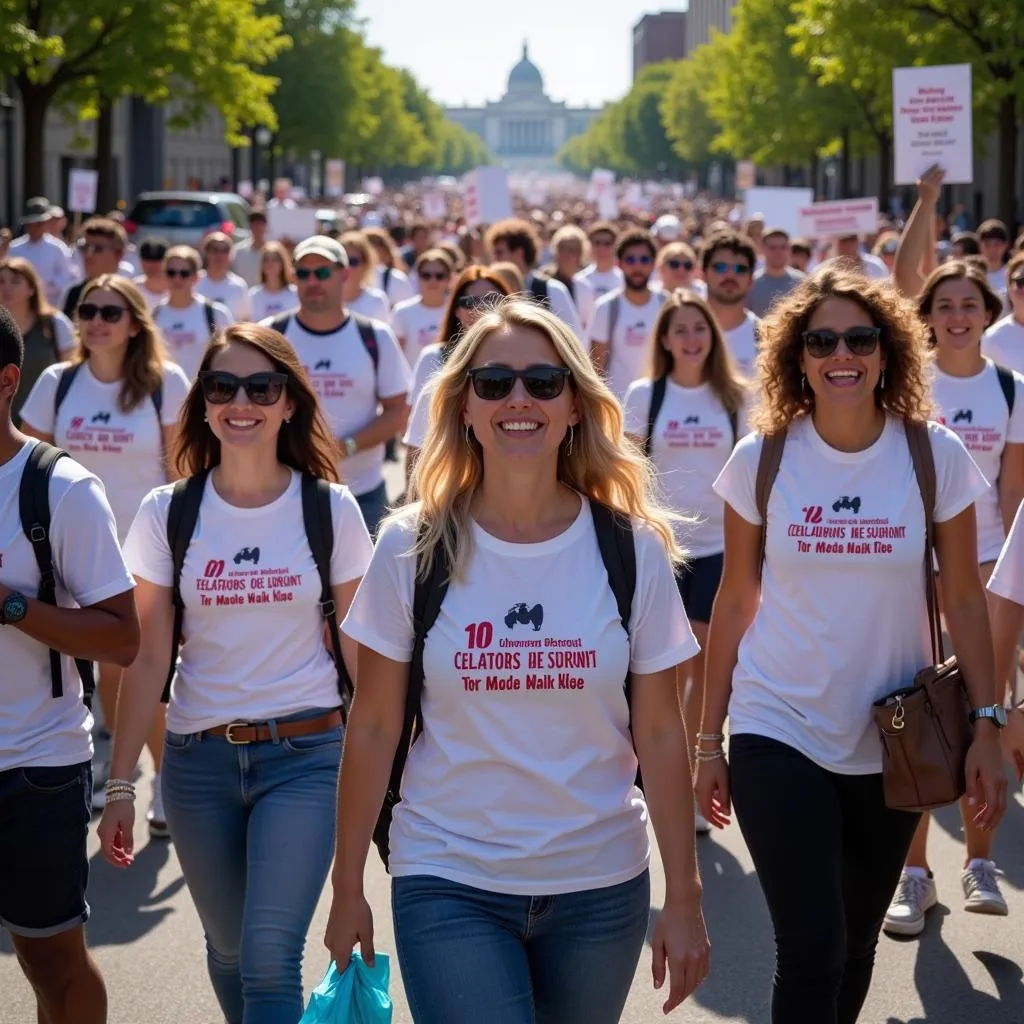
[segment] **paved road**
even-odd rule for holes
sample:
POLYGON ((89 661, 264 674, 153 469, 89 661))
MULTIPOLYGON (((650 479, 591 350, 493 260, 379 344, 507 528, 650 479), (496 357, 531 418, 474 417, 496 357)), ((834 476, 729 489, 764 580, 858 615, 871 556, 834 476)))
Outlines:
MULTIPOLYGON (((1008 919, 991 919, 963 912, 958 878, 962 857, 957 812, 943 811, 934 826, 932 852, 942 905, 932 912, 927 930, 919 940, 881 940, 873 988, 860 1024, 1024 1024, 1024 798, 1017 792, 997 839, 996 856, 1006 875, 1004 887, 1012 911, 1008 919)), ((92 858, 90 943, 106 977, 110 996, 110 1024, 217 1024, 221 1019, 206 975, 202 933, 170 843, 152 842, 142 848, 132 869, 118 873, 99 858, 94 836, 89 846, 92 858)), ((705 910, 713 947, 711 975, 696 997, 670 1018, 696 1024, 728 1021, 761 1024, 767 1020, 767 998, 773 962, 771 934, 763 899, 739 830, 735 827, 698 842, 705 893, 705 910)), ((35 1006, 4 935, 0 932, 0 1024, 33 1024, 35 1006)), ((378 950, 394 951, 387 877, 373 853, 367 871, 367 893, 375 912, 378 950)), ((651 987, 649 954, 644 952, 622 1021, 631 1024, 661 1020, 661 1000, 651 987)), ((321 942, 329 904, 325 895, 313 923, 304 974, 307 992, 319 981, 326 964, 321 942)), ((394 959, 395 1024, 411 1022, 394 959)), ((652 921, 663 896, 663 875, 657 859, 653 865, 652 921)), ((806 899, 815 899, 814 863, 807 863, 806 899)), ((147 806, 149 766, 138 804, 147 806)), ((799 794, 794 794, 793 813, 799 813, 799 794)))

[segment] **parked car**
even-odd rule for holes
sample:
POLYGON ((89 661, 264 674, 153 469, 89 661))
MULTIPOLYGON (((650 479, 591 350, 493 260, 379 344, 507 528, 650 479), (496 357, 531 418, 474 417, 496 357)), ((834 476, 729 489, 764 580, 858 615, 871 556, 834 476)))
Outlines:
POLYGON ((137 196, 126 218, 124 226, 131 241, 137 244, 152 236, 164 237, 173 245, 184 244, 197 247, 205 235, 215 231, 221 231, 229 235, 237 243, 251 238, 249 223, 249 207, 241 196, 230 192, 180 191, 145 191, 137 196))

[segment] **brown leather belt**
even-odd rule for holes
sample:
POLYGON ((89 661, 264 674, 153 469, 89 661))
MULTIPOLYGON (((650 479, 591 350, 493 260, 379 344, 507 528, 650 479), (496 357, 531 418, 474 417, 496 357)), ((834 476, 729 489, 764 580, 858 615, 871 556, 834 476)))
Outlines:
MULTIPOLYGON (((246 745, 251 743, 272 741, 274 737, 269 724, 237 721, 221 726, 217 726, 204 731, 204 735, 214 736, 226 739, 231 745, 246 745)), ((340 726, 343 720, 340 711, 335 710, 317 717, 300 721, 282 722, 276 724, 276 734, 279 739, 298 737, 323 732, 340 726)))

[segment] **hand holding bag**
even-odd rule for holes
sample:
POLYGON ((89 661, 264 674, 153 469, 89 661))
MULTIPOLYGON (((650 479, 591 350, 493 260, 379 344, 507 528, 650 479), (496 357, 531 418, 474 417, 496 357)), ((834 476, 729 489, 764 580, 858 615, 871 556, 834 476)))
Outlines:
POLYGON ((354 951, 344 972, 340 973, 333 961, 324 978, 311 995, 308 1007, 298 1024, 391 1024, 393 1011, 392 1001, 388 993, 389 983, 389 957, 377 952, 373 968, 369 967, 358 952, 354 951))
POLYGON ((965 762, 973 733, 969 722, 970 704, 956 656, 941 663, 942 638, 934 566, 934 510, 937 486, 934 458, 925 424, 905 423, 906 435, 925 512, 926 538, 924 563, 926 595, 933 664, 917 673, 911 687, 890 694, 873 704, 873 717, 880 734, 883 750, 883 781, 886 804, 890 809, 923 812, 955 802, 966 792, 965 762))

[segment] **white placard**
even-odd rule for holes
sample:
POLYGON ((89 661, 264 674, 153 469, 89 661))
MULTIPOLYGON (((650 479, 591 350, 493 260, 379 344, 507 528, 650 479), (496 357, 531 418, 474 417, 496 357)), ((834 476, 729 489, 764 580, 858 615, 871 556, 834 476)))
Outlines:
POLYGON ((624 200, 627 206, 640 207, 644 205, 644 193, 642 185, 638 182, 631 182, 627 187, 625 193, 624 200))
POLYGON ((69 171, 67 209, 73 212, 92 213, 96 210, 98 187, 98 170, 74 168, 69 171))
POLYGON ((248 180, 241 180, 237 182, 236 193, 247 200, 252 196, 254 189, 252 181, 248 180))
POLYGON ((382 194, 384 190, 383 180, 379 177, 366 177, 363 182, 363 188, 364 192, 372 196, 376 196, 382 194))
POLYGON ((324 194, 331 197, 338 197, 344 194, 345 161, 340 159, 332 158, 326 160, 324 164, 324 194))
POLYGON ((273 240, 288 239, 296 243, 318 233, 316 210, 312 208, 276 206, 267 207, 267 227, 268 237, 273 240))
POLYGON ((914 184, 929 167, 937 164, 945 170, 945 184, 973 182, 972 84, 970 64, 952 65, 903 68, 893 69, 893 122, 894 126, 895 184, 914 184))
POLYGON ((735 187, 737 191, 746 191, 752 188, 756 187, 756 167, 753 161, 744 160, 737 162, 735 173, 735 187))
POLYGON ((478 167, 464 177, 463 184, 463 194, 467 224, 472 227, 482 224, 491 224, 512 216, 512 204, 507 175, 503 168, 494 166, 478 167))
POLYGON ((878 232, 878 197, 815 203, 800 209, 797 234, 806 238, 821 239, 856 235, 872 235, 878 232))
POLYGON ((746 190, 744 197, 744 219, 749 220, 755 216, 763 217, 766 228, 777 227, 782 228, 792 235, 798 234, 798 223, 801 209, 812 204, 814 197, 813 190, 805 188, 755 187, 746 190))
POLYGON ((444 194, 437 190, 431 190, 423 193, 422 200, 422 216, 429 221, 443 221, 447 215, 447 208, 444 194))
POLYGON ((595 168, 592 172, 588 194, 588 198, 597 204, 598 216, 605 220, 613 220, 617 218, 619 213, 618 202, 615 193, 615 173, 611 170, 599 168, 595 168))

